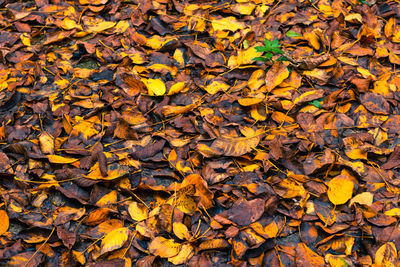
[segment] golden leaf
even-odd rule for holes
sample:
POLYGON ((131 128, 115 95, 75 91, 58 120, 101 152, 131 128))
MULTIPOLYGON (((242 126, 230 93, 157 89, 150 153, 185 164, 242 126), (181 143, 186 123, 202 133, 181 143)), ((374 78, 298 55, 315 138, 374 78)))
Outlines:
POLYGON ((127 166, 121 165, 117 163, 109 164, 107 167, 107 176, 105 177, 102 175, 99 167, 99 163, 97 161, 92 167, 89 172, 89 174, 84 176, 86 178, 95 180, 99 179, 106 180, 111 180, 119 178, 125 175, 129 172, 129 166, 127 166))
POLYGON ((54 154, 54 137, 48 133, 49 132, 44 131, 38 137, 41 150, 43 153, 44 154, 54 154))
POLYGON ((236 17, 230 16, 229 17, 225 17, 220 19, 216 19, 211 21, 212 26, 214 30, 214 31, 221 30, 221 31, 228 30, 233 32, 239 30, 239 29, 243 29, 245 28, 245 24, 242 22, 237 21, 236 17))
POLYGON ((352 198, 349 204, 349 206, 351 206, 355 203, 361 204, 364 205, 371 206, 373 202, 373 194, 370 192, 364 192, 360 194, 359 194, 352 198))
POLYGON ((238 100, 239 104, 243 106, 248 106, 255 105, 262 102, 264 100, 260 98, 242 98, 238 100))
POLYGON ((188 240, 192 237, 191 236, 187 227, 185 224, 178 222, 174 222, 173 225, 173 231, 176 236, 180 239, 183 240, 188 240))
POLYGON ((353 192, 354 184, 348 176, 344 175, 340 175, 336 177, 329 181, 328 188, 328 192, 327 192, 329 200, 334 204, 336 205, 340 205, 346 203, 352 196, 353 192))
POLYGON ((229 247, 230 246, 228 242, 224 239, 210 239, 205 241, 204 241, 198 246, 199 250, 208 250, 221 249, 225 249, 229 247))
POLYGON ((162 258, 170 258, 176 256, 180 252, 182 245, 178 243, 177 243, 172 239, 167 239, 163 237, 159 236, 152 240, 152 241, 149 246, 149 251, 154 255, 158 256, 162 258))
POLYGON ((197 204, 193 197, 189 196, 185 194, 183 194, 177 198, 175 204, 178 209, 187 214, 193 214, 197 209, 197 204))
POLYGON ((66 164, 73 163, 79 160, 77 159, 66 157, 55 155, 47 155, 49 162, 59 164, 66 164))
POLYGON ((9 218, 6 211, 4 210, 0 210, 0 236, 2 235, 8 230, 9 226, 9 218))
POLYGON ((388 242, 380 247, 376 252, 375 257, 375 263, 377 266, 392 267, 396 267, 398 262, 397 257, 397 252, 396 247, 393 242, 388 242))
POLYGON ((204 88, 209 94, 213 95, 218 92, 221 91, 225 91, 231 87, 227 84, 221 81, 213 81, 212 83, 204 87, 206 88, 204 88))
POLYGON ((202 204, 204 208, 208 209, 212 207, 213 205, 213 198, 214 196, 212 192, 208 189, 207 182, 198 174, 191 174, 186 177, 182 182, 181 186, 184 187, 188 185, 195 185, 196 192, 195 195, 200 197, 200 204, 202 204))
POLYGON ((168 95, 171 95, 176 94, 180 92, 185 89, 185 82, 179 82, 177 83, 172 85, 169 90, 168 93, 168 95))
POLYGON ((93 32, 101 32, 111 28, 115 26, 116 23, 111 21, 103 21, 101 22, 100 22, 85 28, 86 32, 92 33, 93 32))
POLYGON ((142 204, 133 201, 129 204, 128 209, 129 214, 133 220, 138 221, 142 221, 148 218, 148 211, 146 207, 142 204))
POLYGON ((142 79, 142 80, 146 86, 147 86, 149 95, 153 95, 160 96, 164 95, 166 92, 166 87, 163 81, 159 79, 142 79))
POLYGON ((400 208, 392 208, 392 209, 385 211, 384 214, 390 216, 396 216, 400 217, 400 208))
POLYGON ((287 78, 288 78, 290 73, 286 66, 282 63, 282 62, 278 61, 273 64, 273 65, 268 71, 266 74, 265 80, 266 86, 261 88, 261 89, 265 88, 265 90, 269 92, 279 85, 287 78))
POLYGON ((118 228, 113 230, 106 235, 103 239, 101 243, 101 249, 100 254, 102 254, 121 248, 128 239, 129 233, 129 229, 125 227, 121 227, 123 228, 118 228))
POLYGON ((97 225, 105 221, 109 213, 109 209, 105 208, 99 208, 91 212, 90 213, 87 218, 84 222, 84 224, 89 225, 97 225))
POLYGON ((261 137, 262 133, 261 131, 257 131, 254 136, 244 137, 233 138, 229 137, 222 137, 218 138, 213 142, 211 146, 211 150, 216 154, 228 156, 240 156, 245 154, 249 152, 259 144, 261 137))
POLYGON ((100 198, 96 203, 97 206, 102 207, 112 204, 116 203, 117 201, 118 195, 117 197, 117 192, 118 191, 114 190, 100 198))
POLYGON ((194 248, 189 244, 183 244, 181 249, 177 255, 169 258, 167 260, 175 265, 179 265, 184 264, 190 260, 194 254, 194 248))

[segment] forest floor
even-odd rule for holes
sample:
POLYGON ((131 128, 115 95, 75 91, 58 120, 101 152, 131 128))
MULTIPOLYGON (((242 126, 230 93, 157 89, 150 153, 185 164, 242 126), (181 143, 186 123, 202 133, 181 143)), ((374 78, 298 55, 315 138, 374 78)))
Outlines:
POLYGON ((400 137, 400 76, 397 67, 400 63, 400 7, 399 1, 353 0, 247 0, 225 1, 132 0, 23 1, 0 0, 0 262, 13 266, 305 266, 399 266, 400 236, 400 137))

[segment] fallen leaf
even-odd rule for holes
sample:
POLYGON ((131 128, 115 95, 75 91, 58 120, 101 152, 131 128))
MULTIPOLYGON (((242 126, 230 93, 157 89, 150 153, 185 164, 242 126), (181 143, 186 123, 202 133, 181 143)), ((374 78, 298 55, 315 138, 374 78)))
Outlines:
POLYGON ((128 239, 129 233, 129 228, 123 227, 121 228, 117 228, 106 234, 101 243, 101 249, 100 253, 101 255, 114 250, 121 248, 128 239))

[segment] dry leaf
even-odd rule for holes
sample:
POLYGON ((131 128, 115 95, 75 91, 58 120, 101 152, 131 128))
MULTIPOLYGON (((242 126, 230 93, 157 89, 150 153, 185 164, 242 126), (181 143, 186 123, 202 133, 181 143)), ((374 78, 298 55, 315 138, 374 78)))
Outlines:
POLYGON ((2 210, 0 210, 0 236, 2 235, 8 230, 9 226, 9 218, 6 211, 2 210))
POLYGON ((348 176, 344 175, 339 175, 341 176, 336 176, 336 177, 329 181, 328 188, 328 192, 327 192, 329 200, 335 205, 340 205, 346 203, 352 196, 353 192, 354 184, 348 176))
POLYGON ((171 239, 167 239, 163 237, 159 236, 156 237, 156 238, 152 240, 149 246, 149 251, 154 255, 158 256, 162 258, 171 258, 177 255, 180 251, 182 247, 182 245, 178 243, 171 239))
POLYGON ((101 255, 108 252, 121 248, 128 239, 129 233, 129 229, 125 227, 121 227, 123 228, 117 228, 106 234, 101 243, 101 249, 100 253, 101 255))

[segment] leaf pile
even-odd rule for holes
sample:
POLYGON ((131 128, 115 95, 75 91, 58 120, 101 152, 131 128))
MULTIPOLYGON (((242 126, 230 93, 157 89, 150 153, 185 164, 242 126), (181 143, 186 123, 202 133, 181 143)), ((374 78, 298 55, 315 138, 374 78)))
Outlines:
POLYGON ((221 1, 135 0, 22 1, 0 0, 0 261, 12 266, 169 266, 372 266, 397 266, 400 248, 399 207, 400 183, 400 77, 396 66, 400 64, 400 4, 395 1, 366 0, 270 1, 253 0, 221 1))

